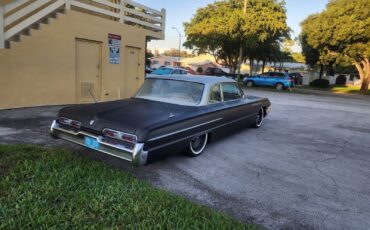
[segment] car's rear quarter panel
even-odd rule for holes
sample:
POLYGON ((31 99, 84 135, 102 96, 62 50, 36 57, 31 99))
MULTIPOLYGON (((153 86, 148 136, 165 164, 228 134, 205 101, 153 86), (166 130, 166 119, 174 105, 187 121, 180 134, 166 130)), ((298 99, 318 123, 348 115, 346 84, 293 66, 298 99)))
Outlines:
POLYGON ((250 125, 255 118, 259 109, 264 106, 269 106, 264 100, 257 98, 247 98, 241 101, 236 101, 211 105, 200 107, 198 112, 176 119, 173 123, 152 129, 148 133, 145 144, 145 150, 150 152, 151 154, 157 152, 157 150, 169 149, 173 148, 177 151, 185 150, 193 136, 209 133, 209 138, 215 140, 225 136, 234 131, 245 128, 250 125))

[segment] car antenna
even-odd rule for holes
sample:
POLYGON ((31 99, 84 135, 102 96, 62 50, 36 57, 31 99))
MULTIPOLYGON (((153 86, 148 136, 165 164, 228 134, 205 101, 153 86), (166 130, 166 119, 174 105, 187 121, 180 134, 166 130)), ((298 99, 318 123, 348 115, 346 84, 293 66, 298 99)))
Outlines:
POLYGON ((87 90, 89 91, 89 93, 93 99, 96 104, 97 102, 96 98, 95 98, 93 93, 92 93, 91 89, 87 90))

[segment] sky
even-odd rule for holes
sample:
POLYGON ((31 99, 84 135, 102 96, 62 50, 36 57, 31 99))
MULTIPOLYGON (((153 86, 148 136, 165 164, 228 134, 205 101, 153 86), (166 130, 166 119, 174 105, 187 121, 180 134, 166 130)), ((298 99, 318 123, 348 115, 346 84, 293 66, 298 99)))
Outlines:
MULTIPOLYGON (((184 34, 183 22, 189 22, 199 7, 203 7, 210 3, 214 3, 214 0, 136 0, 137 2, 158 10, 165 8, 166 10, 166 23, 165 40, 154 40, 148 43, 148 49, 152 50, 157 49, 161 52, 173 48, 178 49, 179 41, 178 33, 172 27, 177 27, 182 36, 182 44, 186 38, 184 34)), ((288 26, 294 31, 291 35, 293 39, 298 36, 300 32, 300 22, 305 19, 308 15, 322 11, 328 2, 328 0, 285 0, 286 4, 288 21, 287 19, 288 26)), ((299 47, 294 47, 295 51, 299 51, 299 47)), ((184 47, 181 48, 183 51, 184 47)))

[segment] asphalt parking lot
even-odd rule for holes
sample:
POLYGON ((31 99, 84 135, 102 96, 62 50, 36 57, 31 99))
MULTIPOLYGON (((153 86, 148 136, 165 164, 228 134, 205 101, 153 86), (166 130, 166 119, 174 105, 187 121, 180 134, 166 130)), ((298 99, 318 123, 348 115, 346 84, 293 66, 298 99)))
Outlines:
POLYGON ((204 154, 196 158, 189 158, 179 155, 174 155, 141 168, 135 168, 129 163, 50 138, 48 134, 49 125, 59 107, 42 107, 0 111, 0 143, 16 143, 21 142, 62 146, 68 148, 73 148, 84 154, 103 161, 110 165, 132 173, 156 186, 176 193, 197 202, 227 213, 245 222, 250 221, 264 225, 267 229, 370 229, 370 98, 355 98, 281 93, 257 90, 247 90, 249 94, 268 97, 272 103, 272 111, 265 121, 264 126, 259 129, 247 129, 225 138, 208 146, 204 154))

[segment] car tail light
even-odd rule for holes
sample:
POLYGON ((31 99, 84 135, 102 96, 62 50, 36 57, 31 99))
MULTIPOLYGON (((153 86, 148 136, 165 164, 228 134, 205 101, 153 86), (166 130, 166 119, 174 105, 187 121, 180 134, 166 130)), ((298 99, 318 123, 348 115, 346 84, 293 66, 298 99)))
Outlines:
POLYGON ((61 124, 66 125, 79 129, 81 128, 81 122, 79 121, 74 120, 67 118, 63 117, 59 117, 61 118, 58 118, 58 122, 61 124))
POLYGON ((137 141, 137 137, 135 135, 129 134, 115 130, 110 129, 106 128, 105 127, 102 132, 104 136, 120 140, 131 143, 136 143, 137 141))

